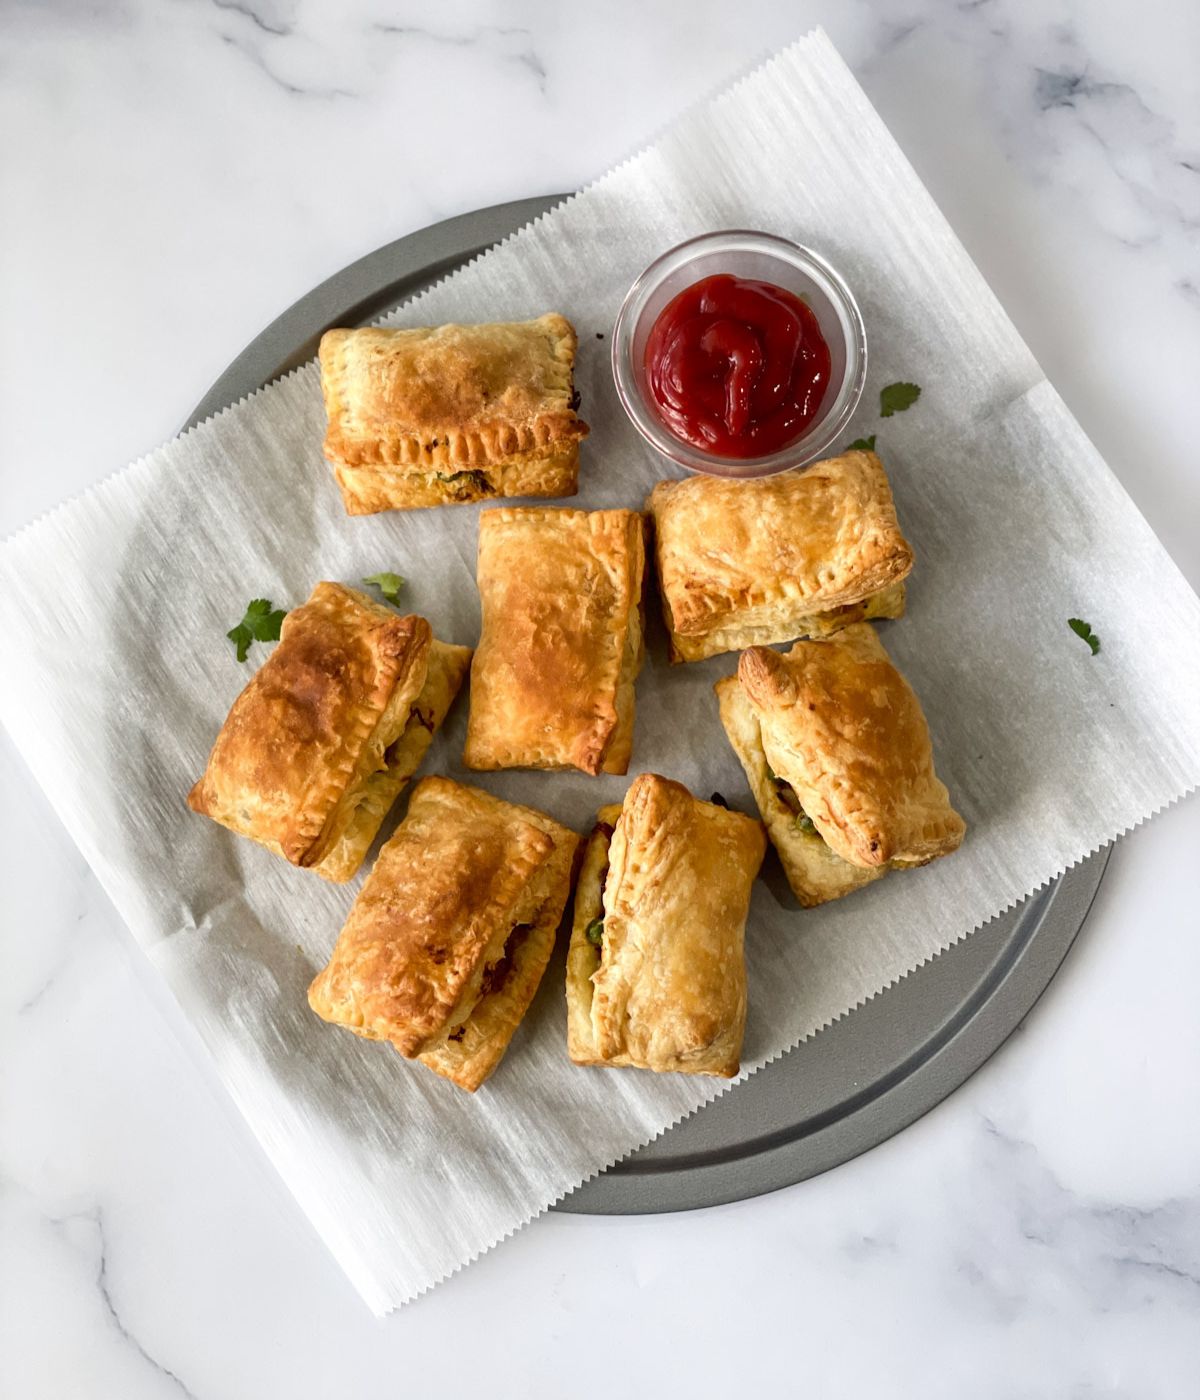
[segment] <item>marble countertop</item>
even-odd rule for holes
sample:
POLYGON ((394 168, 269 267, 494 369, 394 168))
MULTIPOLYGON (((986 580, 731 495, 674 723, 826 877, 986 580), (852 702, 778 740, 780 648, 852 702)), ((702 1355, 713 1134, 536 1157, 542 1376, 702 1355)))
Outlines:
MULTIPOLYGON (((1200 1032, 1196 914, 1200 801, 1187 800, 1119 842, 1087 926, 1059 976, 1020 1031, 964 1089, 898 1138, 826 1176, 762 1199, 688 1215, 615 1219, 547 1216, 400 1314, 375 1321, 328 1256, 194 1052, 181 1021, 5 736, 0 735, 0 1390, 25 1397, 312 1397, 445 1387, 497 1397, 756 1392, 942 1397, 1184 1396, 1200 1373, 1200 1032)), ((1193 417, 1200 366, 1200 113, 1195 84, 1200 12, 1182 0, 1147 0, 1136 8, 1081 0, 906 0, 845 4, 755 0, 591 6, 314 0, 128 0, 99 7, 56 0, 6 6, 0 40, 4 257, 0 262, 0 535, 167 438, 235 352, 292 300, 346 262, 407 231, 475 206, 585 183, 746 65, 819 21, 831 34, 1054 381, 1194 586, 1200 582, 1200 492, 1193 417)))

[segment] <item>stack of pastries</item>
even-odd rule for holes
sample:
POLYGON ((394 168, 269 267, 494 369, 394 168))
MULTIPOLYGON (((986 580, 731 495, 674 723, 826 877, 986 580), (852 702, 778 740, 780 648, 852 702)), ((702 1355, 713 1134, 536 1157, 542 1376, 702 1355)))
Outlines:
MULTIPOLYGON (((196 811, 332 882, 357 874, 400 792, 416 773, 470 670, 465 767, 482 772, 514 768, 626 774, 634 740, 636 679, 642 663, 648 556, 653 556, 673 664, 741 651, 735 670, 716 683, 715 711, 746 774, 759 819, 698 798, 671 778, 642 772, 616 805, 603 806, 586 841, 549 815, 437 775, 422 779, 362 886, 308 1001, 318 1017, 393 1048, 472 1093, 494 1072, 536 994, 574 889, 566 967, 567 1053, 574 1064, 732 1077, 738 1073, 747 1009, 745 932, 753 885, 770 842, 800 906, 811 907, 956 850, 966 830, 934 770, 929 732, 917 697, 891 662, 870 621, 902 616, 913 553, 901 531, 885 470, 873 451, 852 451, 804 469, 749 481, 700 476, 658 483, 640 512, 503 505, 480 514, 477 565, 483 629, 476 650, 435 639, 427 619, 403 615, 340 583, 322 582, 285 620, 278 645, 234 703, 188 800, 196 811)), ((515 497, 574 495, 583 436, 573 378, 576 332, 560 314, 521 324, 328 331, 319 350, 328 426, 324 447, 350 515, 515 497)))

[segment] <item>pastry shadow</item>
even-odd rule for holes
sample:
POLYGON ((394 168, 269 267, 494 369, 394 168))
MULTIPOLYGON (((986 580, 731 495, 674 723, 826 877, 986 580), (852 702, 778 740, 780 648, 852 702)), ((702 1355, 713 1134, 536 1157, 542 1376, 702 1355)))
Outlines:
POLYGON ((800 914, 804 912, 789 884, 777 852, 772 844, 768 841, 768 849, 757 878, 766 889, 777 906, 782 910, 790 914, 800 914))

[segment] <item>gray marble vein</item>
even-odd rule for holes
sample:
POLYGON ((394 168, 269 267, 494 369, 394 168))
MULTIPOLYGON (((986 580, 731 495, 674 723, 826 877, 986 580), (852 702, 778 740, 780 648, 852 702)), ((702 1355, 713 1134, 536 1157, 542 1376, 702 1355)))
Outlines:
POLYGON ((541 93, 546 91, 547 69, 533 46, 531 31, 524 27, 483 25, 461 32, 451 32, 414 25, 377 21, 371 26, 375 32, 413 43, 436 47, 445 46, 460 49, 481 49, 527 70, 534 78, 541 93))
POLYGON ((47 1223, 68 1238, 71 1247, 82 1252, 84 1248, 92 1258, 94 1267, 94 1285, 102 1305, 107 1322, 127 1347, 169 1385, 169 1392, 194 1400, 198 1399, 178 1374, 151 1353, 133 1330, 114 1296, 110 1273, 110 1246, 103 1212, 99 1204, 64 1215, 44 1217, 47 1223))
MULTIPOLYGON (((275 13, 275 7, 259 6, 252 5, 246 0, 209 0, 218 9, 242 16, 256 29, 266 34, 278 36, 291 35, 295 30, 294 20, 275 13)), ((293 8, 288 6, 289 11, 293 8)))

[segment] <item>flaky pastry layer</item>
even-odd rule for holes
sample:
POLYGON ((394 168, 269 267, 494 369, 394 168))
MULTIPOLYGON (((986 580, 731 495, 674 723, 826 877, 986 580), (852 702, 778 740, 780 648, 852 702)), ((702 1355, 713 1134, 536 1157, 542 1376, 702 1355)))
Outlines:
MULTIPOLYGON (((407 774, 400 764, 400 785, 390 782, 390 758, 427 683, 433 641, 428 623, 418 616, 403 617, 342 584, 321 582, 306 603, 286 616, 277 646, 234 703, 214 745, 204 774, 188 796, 189 806, 291 861, 335 880, 352 875, 407 774)), ((449 704, 445 689, 460 684, 470 652, 446 646, 437 654, 446 674, 435 678, 434 689, 449 704)))
POLYGON ((549 455, 533 453, 473 469, 445 472, 415 470, 402 473, 388 467, 335 465, 334 470, 348 515, 359 515, 517 497, 569 497, 578 493, 579 447, 574 444, 566 451, 549 455))
POLYGON ((470 711, 464 761, 469 768, 481 770, 515 767, 574 768, 591 774, 626 771, 631 751, 635 710, 634 686, 642 660, 642 600, 645 560, 642 516, 629 510, 585 511, 505 506, 480 516, 477 575, 482 609, 482 633, 472 666, 470 711))
POLYGON ((475 1090, 499 1062, 539 983, 567 897, 577 836, 544 814, 438 776, 417 784, 404 820, 385 846, 353 906, 327 966, 310 986, 309 1001, 315 1013, 368 1039, 387 1040, 406 1058, 417 1058, 464 1089, 475 1090))
POLYGON ((694 798, 682 785, 652 774, 642 774, 631 784, 610 836, 602 821, 592 838, 585 859, 568 956, 568 1051, 575 1063, 641 1067, 657 1071, 732 1076, 738 1072, 746 1012, 744 933, 752 885, 767 845, 761 824, 743 815, 694 798), (603 930, 598 954, 589 946, 586 935, 602 881, 603 930))
POLYGON ((357 872, 390 809, 423 760, 462 685, 470 665, 472 649, 443 643, 434 638, 431 642, 424 686, 409 708, 396 738, 383 747, 383 766, 371 773, 357 789, 343 831, 321 862, 312 869, 332 882, 346 882, 357 872))
MULTIPOLYGON (((901 618, 904 614, 906 597, 904 582, 898 582, 860 601, 823 612, 791 618, 786 625, 787 635, 805 639, 824 638, 858 621, 901 618)), ((781 640, 779 623, 770 621, 740 623, 734 626, 716 629, 697 638, 672 633, 669 642, 671 662, 697 661, 730 651, 740 651, 756 645, 770 645, 781 640)))
POLYGON ((950 804, 947 790, 935 774, 928 727, 918 699, 891 662, 871 625, 862 622, 821 641, 799 641, 785 654, 758 647, 744 652, 739 662, 738 681, 757 718, 766 762, 794 791, 802 807, 831 851, 849 863, 869 871, 898 864, 922 864, 956 850, 963 838, 966 824, 950 804))
POLYGON ((594 829, 587 841, 575 887, 571 931, 566 964, 568 1054, 574 1062, 584 1064, 597 1063, 595 1041, 591 1023, 592 977, 600 968, 601 948, 588 940, 587 930, 603 917, 603 894, 609 867, 609 850, 613 832, 621 814, 621 804, 613 804, 600 809, 594 829))
POLYGON ((719 680, 715 686, 722 724, 745 773, 756 803, 792 891, 802 906, 813 907, 843 896, 883 876, 884 868, 864 869, 841 859, 815 830, 808 831, 782 797, 778 786, 772 777, 762 745, 759 722, 735 675, 719 680))
POLYGON ((914 556, 899 527, 888 481, 875 453, 854 451, 801 470, 748 481, 699 475, 684 480, 659 482, 646 502, 654 520, 659 581, 674 660, 693 660, 752 643, 767 644, 811 634, 822 634, 870 616, 894 616, 903 610, 903 595, 893 590, 911 571, 914 556))
POLYGON ((350 514, 482 499, 491 496, 573 494, 577 483, 578 442, 589 430, 576 413, 572 371, 578 338, 567 319, 550 313, 530 322, 412 328, 334 329, 321 338, 320 363, 327 418, 325 455, 333 465, 350 514))

